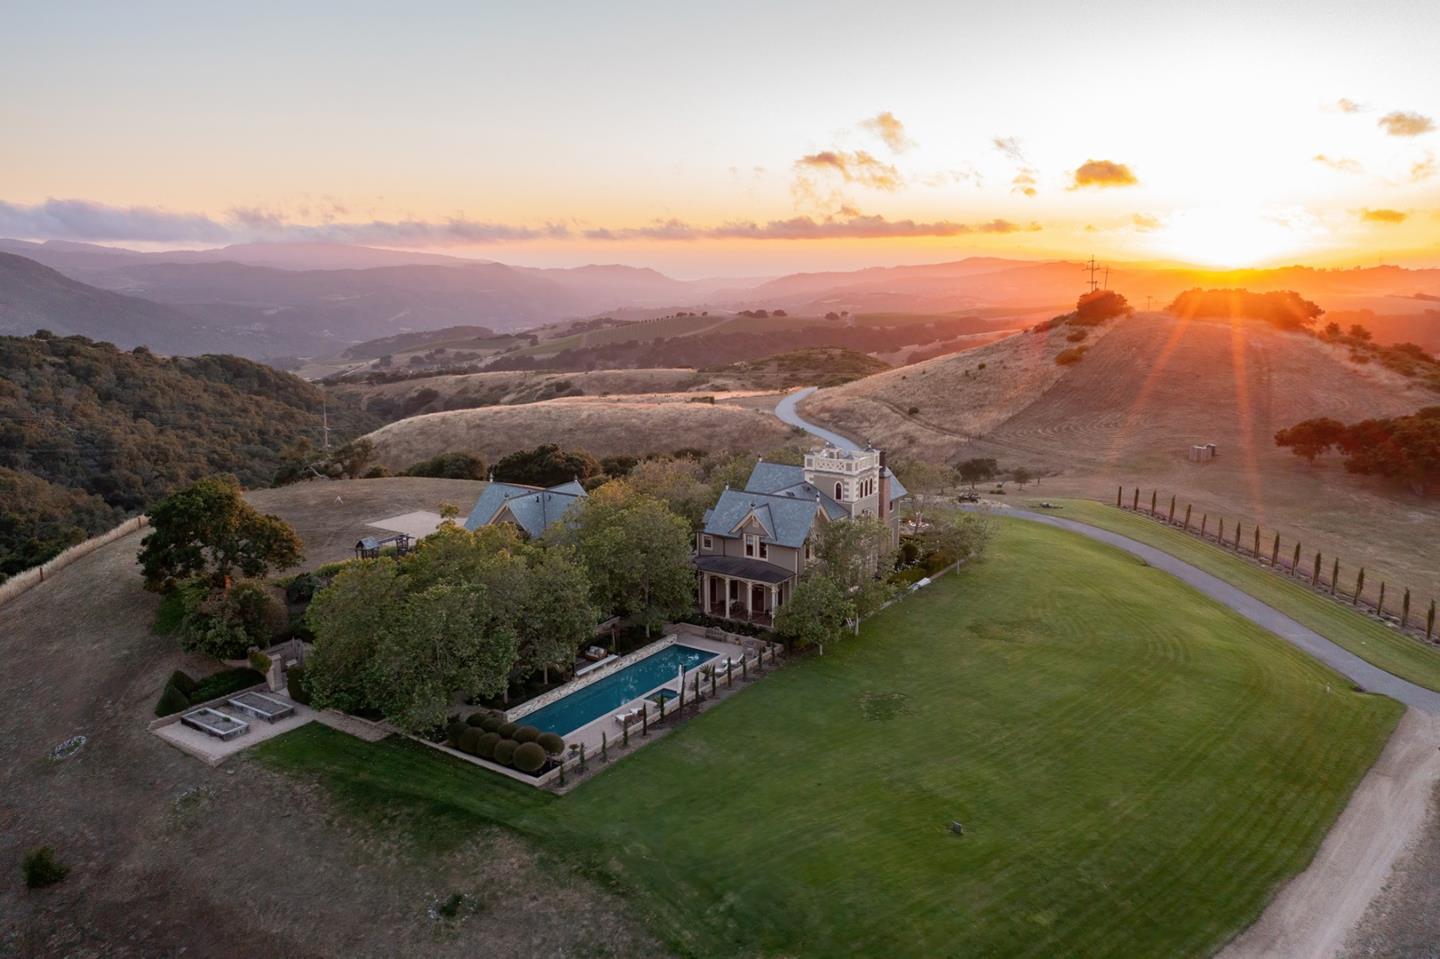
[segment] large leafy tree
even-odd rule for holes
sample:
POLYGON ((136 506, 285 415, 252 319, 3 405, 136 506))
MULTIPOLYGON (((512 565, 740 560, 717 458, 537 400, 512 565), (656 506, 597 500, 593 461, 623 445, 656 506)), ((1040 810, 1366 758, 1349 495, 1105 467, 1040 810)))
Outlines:
POLYGON ((1302 457, 1313 464, 1317 457, 1328 452, 1339 442, 1346 432, 1346 426, 1342 423, 1327 416, 1303 421, 1276 433, 1274 438, 1277 446, 1291 449, 1295 455, 1302 457))
POLYGON ((507 628, 493 625, 484 587, 472 584, 441 584, 407 596, 403 604, 402 628, 390 631, 380 638, 370 669, 374 705, 392 722, 403 729, 416 732, 444 723, 455 691, 482 696, 494 696, 504 691, 516 656, 515 634, 507 628))
POLYGON ((698 529, 705 511, 715 500, 718 494, 704 476, 704 464, 692 459, 662 457, 642 461, 626 475, 626 481, 634 491, 660 499, 674 512, 686 520, 693 528, 698 529))
POLYGON ((533 449, 514 452, 500 459, 494 466, 494 478, 498 481, 546 487, 558 485, 575 479, 584 480, 602 473, 601 464, 588 453, 576 450, 565 450, 554 444, 544 444, 533 449))
POLYGON ((690 564, 691 532, 689 525, 659 500, 637 493, 618 480, 596 490, 579 509, 574 523, 557 534, 573 544, 590 577, 592 599, 601 610, 623 612, 649 632, 688 608, 693 600, 694 574, 690 564))
POLYGON ((820 571, 840 588, 841 592, 854 603, 856 617, 872 615, 894 595, 894 587, 884 578, 894 567, 896 552, 892 531, 886 523, 873 516, 831 521, 820 528, 816 552, 820 571))
POLYGON ((933 513, 929 526, 917 535, 924 553, 939 554, 950 562, 982 556, 993 535, 993 524, 988 517, 952 509, 933 513))
POLYGON ((302 543, 292 528, 278 517, 260 513, 244 501, 239 485, 231 477, 217 477, 201 480, 165 498, 150 511, 151 533, 144 538, 139 556, 148 590, 165 590, 181 579, 200 575, 221 586, 236 571, 247 577, 260 577, 272 569, 282 569, 295 565, 302 557, 302 543))
POLYGON ((824 643, 838 638, 846 622, 857 617, 854 603, 831 577, 813 573, 802 578, 792 593, 789 601, 778 610, 775 620, 775 633, 792 646, 800 649, 816 646, 822 656, 824 643))
POLYGON ((352 564, 340 572, 329 585, 316 593, 306 613, 307 622, 316 638, 307 662, 306 676, 316 707, 353 711, 372 708, 374 693, 374 661, 377 652, 390 633, 406 628, 406 586, 397 564, 386 559, 352 564))
POLYGON ((547 682, 550 667, 572 668, 577 650, 593 633, 599 615, 590 600, 591 585, 588 575, 571 548, 559 545, 546 547, 527 547, 524 588, 515 622, 518 644, 518 668, 527 675, 540 671, 547 682))

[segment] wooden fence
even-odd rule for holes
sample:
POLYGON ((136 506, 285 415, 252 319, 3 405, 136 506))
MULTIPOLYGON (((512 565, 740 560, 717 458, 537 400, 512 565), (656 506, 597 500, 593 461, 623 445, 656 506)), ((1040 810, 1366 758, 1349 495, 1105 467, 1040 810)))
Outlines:
MULTIPOLYGON (((1175 495, 1164 498, 1153 488, 1146 499, 1138 486, 1127 496, 1125 486, 1117 487, 1116 506, 1196 537, 1310 587, 1315 591, 1428 642, 1438 642, 1435 599, 1426 604, 1415 600, 1409 589, 1379 579, 1378 588, 1368 596, 1366 568, 1343 562, 1340 557, 1307 550, 1299 539, 1284 540, 1279 530, 1265 530, 1257 523, 1202 512, 1197 515, 1191 503, 1181 508, 1175 495), (1349 589, 1340 585, 1349 573, 1349 589)), ((1374 587, 1378 582, 1371 576, 1368 583, 1374 587)))
POLYGON ((67 549, 49 561, 16 574, 0 584, 0 605, 10 601, 77 560, 116 540, 149 526, 148 516, 141 515, 127 520, 110 530, 67 549))

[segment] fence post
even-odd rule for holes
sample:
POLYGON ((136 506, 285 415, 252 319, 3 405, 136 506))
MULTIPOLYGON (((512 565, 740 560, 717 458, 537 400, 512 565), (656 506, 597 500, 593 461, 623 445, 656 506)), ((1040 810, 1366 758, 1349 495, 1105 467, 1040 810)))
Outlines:
POLYGON ((1403 595, 1402 604, 1401 627, 1403 630, 1408 624, 1408 618, 1410 610, 1410 605, 1411 601, 1410 590, 1406 588, 1403 595))
POLYGON ((1202 524, 1200 534, 1202 541, 1206 538, 1206 529, 1208 522, 1208 513, 1202 515, 1202 524))
POLYGON ((1172 493, 1168 516, 1168 523, 1172 525, 1175 517, 1176 498, 1172 493))
POLYGON ((727 654, 726 661, 727 688, 733 688, 733 664, 729 656, 727 654))
POLYGON ((1362 566, 1357 575, 1357 581, 1354 595, 1352 605, 1358 606, 1364 588, 1365 574, 1365 570, 1362 566))
POLYGON ((1225 526, 1223 517, 1219 520, 1219 524, 1217 536, 1217 545, 1223 547, 1225 544, 1225 526))
POLYGON ((1337 556, 1334 560, 1332 571, 1332 578, 1330 586, 1330 594, 1335 597, 1338 581, 1340 569, 1340 562, 1337 556))
POLYGON ((1302 544, 1298 541, 1295 545, 1293 558, 1291 568, 1291 573, 1292 577, 1298 577, 1298 565, 1301 555, 1302 544))
POLYGON ((579 768, 581 772, 586 771, 587 767, 585 744, 581 743, 579 753, 579 768))
POLYGON ((1259 526, 1257 525, 1254 532, 1254 541, 1253 554, 1258 563, 1261 559, 1260 549, 1261 541, 1261 531, 1259 526))
POLYGON ((1384 607, 1386 588, 1386 583, 1382 580, 1377 608, 1377 616, 1383 619, 1384 613, 1384 607))
POLYGON ((1190 523, 1193 504, 1187 504, 1184 525, 1184 529, 1188 534, 1190 523))
POLYGON ((1116 504, 1117 508, 1123 509, 1123 485, 1117 486, 1117 500, 1116 504))
POLYGON ((1150 510, 1151 517, 1153 517, 1156 511, 1158 499, 1158 490, 1152 490, 1152 498, 1150 510))
POLYGON ((602 730, 602 762, 608 762, 608 736, 606 732, 602 730))
POLYGON ((1138 485, 1134 491, 1132 502, 1132 510, 1138 512, 1138 504, 1140 491, 1138 485))
POLYGON ((1427 616, 1426 637, 1427 642, 1430 640, 1434 627, 1436 615, 1436 604, 1433 598, 1429 607, 1427 616))
POLYGON ((1242 522, 1237 521, 1235 531, 1234 550, 1237 554, 1241 552, 1241 540, 1242 522))
POLYGON ((1275 535, 1270 565, 1273 569, 1278 567, 1278 557, 1280 545, 1280 535, 1278 530, 1275 535))
POLYGON ((1315 555, 1312 577, 1312 586, 1317 587, 1320 585, 1320 577, 1322 558, 1321 554, 1318 550, 1315 555))

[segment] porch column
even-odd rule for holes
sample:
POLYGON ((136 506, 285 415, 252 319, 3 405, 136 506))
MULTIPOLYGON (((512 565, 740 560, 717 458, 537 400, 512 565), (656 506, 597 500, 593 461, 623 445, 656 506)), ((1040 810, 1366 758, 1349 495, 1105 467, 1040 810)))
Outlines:
POLYGON ((748 581, 744 581, 746 600, 747 616, 753 617, 753 591, 752 584, 748 581))
POLYGON ((773 617, 779 605, 779 587, 773 585, 769 588, 770 596, 770 615, 773 617))

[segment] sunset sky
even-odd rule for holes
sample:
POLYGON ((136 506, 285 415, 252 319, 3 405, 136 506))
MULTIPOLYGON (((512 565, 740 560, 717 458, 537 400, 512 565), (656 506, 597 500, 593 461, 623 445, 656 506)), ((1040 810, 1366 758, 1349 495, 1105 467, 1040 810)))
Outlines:
POLYGON ((545 265, 622 261, 679 275, 749 274, 939 260, 977 254, 1183 261, 1218 266, 1283 263, 1440 265, 1440 7, 1430 2, 1096 3, 1083 4, 601 3, 314 4, 6 3, 0 75, 0 236, 168 247, 317 237, 545 265))

